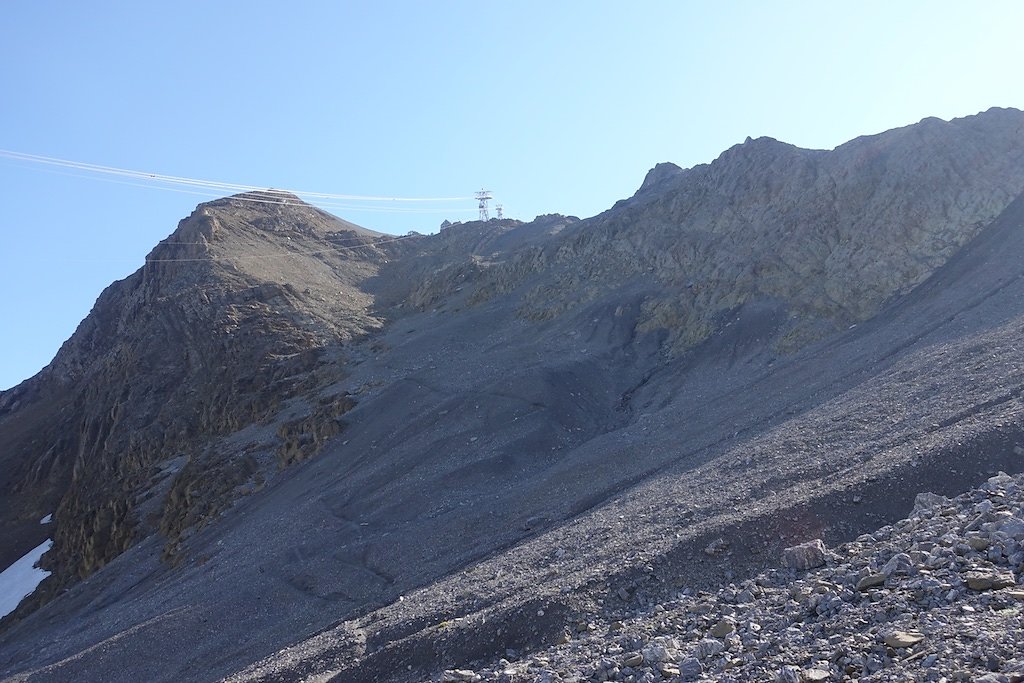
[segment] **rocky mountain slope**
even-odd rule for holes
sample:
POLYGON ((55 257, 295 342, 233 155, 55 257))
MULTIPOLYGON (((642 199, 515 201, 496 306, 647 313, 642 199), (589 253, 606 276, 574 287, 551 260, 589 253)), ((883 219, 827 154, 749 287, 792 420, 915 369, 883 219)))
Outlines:
POLYGON ((356 284, 374 273, 382 258, 371 246, 376 235, 307 206, 285 207, 296 198, 267 194, 216 201, 201 207, 147 257, 146 267, 104 291, 92 311, 42 374, 2 395, 0 433, 5 449, 3 505, 18 516, 32 519, 56 511, 55 548, 50 561, 56 575, 46 588, 51 593, 103 566, 137 539, 161 530, 173 541, 182 530, 201 522, 230 503, 233 488, 247 483, 259 468, 251 452, 218 452, 211 440, 278 413, 281 403, 317 384, 316 366, 342 357, 344 344, 382 325, 368 310, 372 301, 356 284))
POLYGON ((652 607, 613 614, 610 618, 569 624, 559 643, 521 657, 514 649, 479 671, 455 668, 442 673, 441 682, 534 681, 569 683, 584 681, 775 681, 793 683, 838 680, 964 680, 1003 683, 1024 681, 1024 660, 1019 625, 1024 602, 1024 587, 1016 585, 1024 557, 1024 477, 999 473, 979 488, 952 499, 927 492, 917 495, 911 516, 829 550, 818 539, 787 549, 784 566, 711 592, 685 590, 652 607))
POLYGON ((1020 471, 1024 257, 1024 114, 1011 109, 948 122, 935 120, 853 141, 830 152, 802 150, 768 139, 747 140, 704 167, 655 167, 635 195, 588 221, 562 217, 455 225, 436 235, 387 238, 353 226, 279 193, 256 193, 204 204, 151 253, 143 270, 109 288, 48 369, 0 397, 2 559, 9 564, 53 532, 54 548, 43 561, 55 574, 0 627, 0 674, 23 680, 298 680, 420 680, 456 664, 546 645, 582 623, 753 574, 775 561, 783 546, 815 536, 837 543, 905 514, 919 489, 955 494, 998 470, 1020 471), (53 529, 39 527, 38 518, 55 511, 53 529))

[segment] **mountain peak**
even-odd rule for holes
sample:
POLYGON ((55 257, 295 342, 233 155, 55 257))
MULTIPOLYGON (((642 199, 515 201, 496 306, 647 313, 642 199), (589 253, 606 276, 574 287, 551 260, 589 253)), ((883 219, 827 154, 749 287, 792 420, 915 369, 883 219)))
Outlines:
POLYGON ((365 237, 379 237, 384 235, 328 213, 309 203, 291 192, 269 189, 244 192, 202 203, 193 212, 181 225, 195 218, 205 218, 216 217, 219 221, 228 225, 244 223, 252 227, 271 232, 295 232, 311 235, 322 235, 340 231, 353 231, 365 237))
POLYGON ((743 142, 734 145, 722 153, 714 163, 736 159, 750 160, 759 163, 767 158, 783 155, 804 154, 813 152, 813 150, 804 149, 768 136, 762 136, 755 138, 747 136, 743 142))
POLYGON ((668 162, 663 162, 655 165, 646 175, 643 182, 637 192, 637 194, 644 193, 660 187, 666 184, 683 173, 683 169, 674 163, 668 162))

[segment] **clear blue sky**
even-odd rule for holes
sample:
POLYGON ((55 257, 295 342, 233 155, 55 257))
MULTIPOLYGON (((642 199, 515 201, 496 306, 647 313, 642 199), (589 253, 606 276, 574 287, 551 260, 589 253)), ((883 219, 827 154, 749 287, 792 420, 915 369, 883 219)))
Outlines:
MULTIPOLYGON (((525 219, 550 211, 589 217, 634 192, 648 169, 661 160, 688 166, 709 161, 744 137, 767 135, 805 147, 830 148, 849 139, 935 116, 947 119, 998 106, 1023 107, 1024 3, 1012 2, 582 2, 338 2, 40 2, 5 3, 0 13, 0 149, 157 173, 280 188, 364 195, 450 197, 488 187, 510 216, 525 219)), ((12 386, 46 365, 107 284, 140 268, 145 254, 205 197, 0 159, 0 388, 12 386)), ((473 218, 475 203, 445 204, 446 213, 398 213, 331 209, 350 220, 385 232, 434 231, 441 220, 473 218)))

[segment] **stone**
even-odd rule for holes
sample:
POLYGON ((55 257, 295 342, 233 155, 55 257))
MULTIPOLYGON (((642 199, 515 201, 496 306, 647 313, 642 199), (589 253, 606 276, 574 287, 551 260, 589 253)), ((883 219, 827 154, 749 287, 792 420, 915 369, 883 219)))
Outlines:
POLYGON ((474 683, 483 679, 481 676, 472 670, 458 669, 444 671, 441 679, 442 683, 474 683))
POLYGON ((967 538, 967 542, 973 550, 981 551, 986 550, 990 544, 990 540, 986 537, 978 535, 974 535, 967 538))
POLYGON ((724 638, 735 630, 735 621, 728 617, 723 617, 711 628, 710 633, 714 638, 724 638))
POLYGON ((667 648, 659 644, 656 644, 643 648, 642 653, 644 660, 652 665, 669 659, 669 653, 667 648))
POLYGON ((893 648, 906 648, 911 647, 924 640, 924 635, 916 631, 895 631, 884 636, 883 640, 886 645, 893 648))
POLYGON ((687 657, 679 662, 678 666, 680 678, 685 681, 692 680, 703 674, 704 669, 703 665, 700 660, 695 657, 687 657))
POLYGON ((657 668, 664 678, 671 678, 679 675, 680 671, 679 667, 675 664, 667 662, 662 662, 658 664, 657 668))
POLYGON ((728 549, 729 544, 724 538, 717 538, 704 548, 704 553, 710 556, 715 557, 723 554, 728 549))
POLYGON ((695 653, 698 659, 705 660, 722 652, 726 648, 723 642, 714 638, 703 639, 698 642, 696 648, 695 653))
POLYGON ((803 570, 824 566, 826 549, 821 539, 815 539, 798 545, 789 547, 784 550, 782 559, 784 566, 792 569, 803 570))
POLYGON ((857 582, 856 589, 859 591, 865 591, 871 588, 879 586, 884 584, 886 580, 886 575, 882 573, 872 573, 863 577, 857 582))
POLYGON ((777 675, 776 678, 777 683, 801 683, 801 670, 795 666, 787 665, 782 668, 777 675))
POLYGON ((905 574, 909 573, 913 566, 912 560, 908 554, 904 553, 898 553, 891 558, 883 567, 881 571, 883 575, 887 577, 897 574, 905 574))
POLYGON ((937 507, 948 505, 952 502, 944 496, 929 492, 923 492, 916 494, 914 504, 913 513, 917 513, 922 511, 931 510, 937 507))
POLYGON ((964 577, 969 588, 976 591, 980 591, 1010 587, 1016 585, 1016 580, 1012 572, 1008 571, 996 571, 977 570, 973 571, 968 571, 964 577))
POLYGON ((802 683, 818 683, 829 680, 831 676, 830 671, 818 668, 811 668, 809 669, 805 669, 801 674, 801 679, 802 683))
POLYGON ((984 488, 991 490, 997 490, 1001 487, 1012 483, 1013 478, 1005 472, 1000 471, 988 479, 984 488))
POLYGON ((628 667, 636 667, 642 665, 644 662, 644 656, 638 652, 634 652, 624 657, 622 661, 622 665, 628 667))
POLYGON ((1017 517, 1011 517, 1002 521, 999 525, 998 532, 1019 542, 1024 541, 1024 520, 1017 517))

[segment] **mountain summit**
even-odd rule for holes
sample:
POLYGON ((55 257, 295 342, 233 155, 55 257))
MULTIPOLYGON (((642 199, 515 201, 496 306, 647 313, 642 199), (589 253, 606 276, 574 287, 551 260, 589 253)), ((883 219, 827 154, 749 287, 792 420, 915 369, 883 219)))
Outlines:
POLYGON ((634 195, 586 221, 564 216, 455 224, 435 235, 386 236, 358 227, 279 192, 248 193, 203 204, 150 253, 142 269, 108 288, 47 369, 0 396, 0 565, 7 566, 52 537, 42 565, 53 574, 0 625, 0 675, 23 680, 422 680, 455 663, 531 650, 575 632, 589 619, 655 603, 681 589, 715 587, 774 565, 783 547, 815 537, 840 542, 906 514, 921 489, 952 494, 986 480, 994 470, 1018 471, 1024 446, 1024 350, 1024 112, 995 109, 949 123, 934 118, 820 152, 761 137, 732 147, 707 166, 655 166, 634 195))

